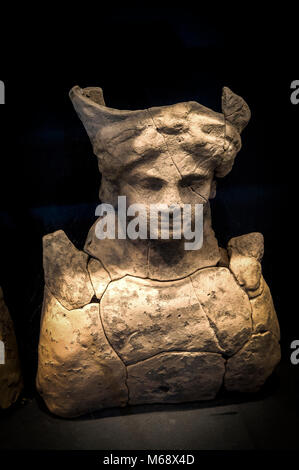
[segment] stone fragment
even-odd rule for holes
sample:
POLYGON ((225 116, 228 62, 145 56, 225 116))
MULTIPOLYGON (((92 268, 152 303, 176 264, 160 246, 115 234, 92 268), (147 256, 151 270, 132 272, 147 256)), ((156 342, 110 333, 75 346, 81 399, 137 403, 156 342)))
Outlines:
POLYGON ((271 294, 270 290, 267 284, 263 278, 262 281, 263 289, 261 294, 249 300, 252 307, 253 329, 254 333, 261 333, 266 331, 270 331, 279 341, 280 339, 280 329, 271 294))
POLYGON ((281 355, 280 348, 277 338, 269 332, 264 333, 254 334, 244 346, 243 348, 227 361, 225 378, 224 383, 225 388, 229 391, 247 392, 257 392, 266 380, 269 377, 280 360, 281 355))
POLYGON ((254 232, 237 237, 232 238, 229 242, 227 247, 230 257, 233 254, 256 258, 260 262, 262 258, 264 253, 264 238, 262 234, 258 232, 254 232))
POLYGON ((102 296, 111 279, 108 273, 104 268, 101 262, 93 258, 91 258, 88 263, 88 270, 95 294, 98 299, 101 299, 102 296))
POLYGON ((210 324, 197 298, 190 278, 169 282, 162 282, 140 279, 127 276, 120 280, 111 282, 101 300, 100 309, 103 324, 108 340, 117 353, 127 365, 147 358, 164 351, 179 350, 215 352, 223 352, 219 345, 213 329, 210 324))
POLYGON ((63 306, 68 309, 76 309, 88 304, 91 300, 94 294, 87 269, 88 256, 83 252, 78 250, 70 241, 62 229, 43 237, 43 265, 44 269, 45 283, 52 293, 63 306))
POLYGON ((201 269, 191 276, 192 281, 197 297, 215 332, 220 345, 227 355, 231 355, 241 348, 248 339, 252 331, 251 306, 247 295, 236 282, 233 276, 227 268, 223 267, 201 269))
POLYGON ((245 256, 240 255, 236 255, 233 253, 230 259, 229 268, 236 278, 240 286, 244 288, 250 297, 255 296, 256 292, 259 288, 261 280, 262 271, 260 262, 253 258, 245 256))
POLYGON ((263 276, 261 276, 260 281, 256 290, 246 290, 246 287, 245 290, 250 300, 253 299, 262 294, 264 287, 264 281, 263 276))
POLYGON ((80 309, 68 311, 54 297, 46 287, 41 322, 41 328, 39 346, 39 362, 37 378, 37 387, 50 411, 63 417, 73 417, 105 407, 123 406, 127 404, 128 394, 126 383, 126 368, 109 344, 103 331, 99 315, 99 304, 90 304, 80 309))
POLYGON ((249 108, 247 104, 243 98, 234 93, 227 87, 223 87, 222 98, 222 111, 224 115, 226 120, 236 127, 240 134, 247 124, 251 117, 251 113, 249 108))
POLYGON ((16 402, 22 390, 23 386, 22 375, 21 375, 17 344, 14 330, 13 323, 3 297, 3 292, 0 286, 0 409, 6 409, 16 402))
POLYGON ((207 400, 215 398, 221 386, 225 370, 225 360, 218 354, 194 352, 170 352, 163 353, 133 365, 128 365, 128 377, 127 381, 129 390, 130 399, 128 404, 163 403, 174 403, 201 400, 207 400))
POLYGON ((233 238, 229 241, 227 249, 230 258, 229 269, 231 270, 239 284, 248 294, 249 298, 253 298, 260 294, 263 288, 262 281, 262 271, 260 263, 262 259, 264 251, 264 242, 263 235, 257 231, 252 233, 233 238))

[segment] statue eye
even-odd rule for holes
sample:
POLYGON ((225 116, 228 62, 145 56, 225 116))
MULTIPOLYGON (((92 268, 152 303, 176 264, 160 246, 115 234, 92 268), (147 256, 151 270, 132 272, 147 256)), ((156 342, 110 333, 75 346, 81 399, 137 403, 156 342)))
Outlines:
POLYGON ((189 176, 183 177, 180 182, 180 186, 183 187, 198 186, 196 185, 202 184, 205 180, 205 176, 191 175, 189 176))
POLYGON ((155 191, 159 191, 163 187, 164 183, 161 179, 153 177, 148 177, 150 178, 145 178, 139 183, 141 184, 143 188, 155 191))

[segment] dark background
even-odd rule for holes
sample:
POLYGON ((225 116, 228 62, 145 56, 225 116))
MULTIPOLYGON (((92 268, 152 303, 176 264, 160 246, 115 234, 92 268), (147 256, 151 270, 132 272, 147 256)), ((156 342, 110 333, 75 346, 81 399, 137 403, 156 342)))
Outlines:
POLYGON ((282 331, 282 354, 289 361, 291 341, 299 338, 297 296, 297 139, 299 107, 290 103, 290 83, 299 77, 296 68, 296 13, 269 10, 266 14, 245 5, 233 15, 228 9, 221 11, 215 6, 212 12, 186 5, 179 7, 117 7, 105 12, 92 6, 76 8, 67 19, 61 19, 60 10, 44 8, 39 19, 32 18, 32 23, 22 22, 22 11, 18 15, 19 23, 13 22, 3 41, 5 45, 1 62, 0 75, 6 86, 6 105, 0 107, 1 131, 0 196, 0 284, 15 324, 25 379, 25 395, 33 395, 36 368, 40 313, 43 289, 42 252, 42 235, 62 228, 78 248, 82 247, 89 228, 94 221, 94 210, 97 204, 100 177, 87 135, 72 106, 67 94, 72 86, 102 86, 107 106, 123 109, 135 109, 193 100, 221 112, 221 89, 225 84, 246 100, 252 110, 252 119, 242 135, 243 147, 230 174, 219 182, 216 199, 212 203, 213 225, 220 244, 224 246, 231 237, 254 231, 261 231, 265 236, 264 276, 271 289, 282 331))

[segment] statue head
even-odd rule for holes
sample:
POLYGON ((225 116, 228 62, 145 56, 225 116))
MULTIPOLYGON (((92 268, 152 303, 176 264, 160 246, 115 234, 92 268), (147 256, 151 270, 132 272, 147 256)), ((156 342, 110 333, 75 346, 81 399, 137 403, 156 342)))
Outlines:
POLYGON ((215 177, 223 177, 231 170, 236 156, 241 147, 240 134, 250 119, 250 110, 244 100, 224 86, 222 96, 222 113, 216 112, 194 101, 140 110, 119 110, 110 108, 105 105, 102 89, 89 87, 82 89, 77 86, 70 91, 70 98, 89 136, 102 176, 100 195, 101 201, 116 206, 118 195, 126 195, 128 205, 136 203, 145 205, 161 203, 169 205, 198 204, 206 204, 215 194, 215 177))

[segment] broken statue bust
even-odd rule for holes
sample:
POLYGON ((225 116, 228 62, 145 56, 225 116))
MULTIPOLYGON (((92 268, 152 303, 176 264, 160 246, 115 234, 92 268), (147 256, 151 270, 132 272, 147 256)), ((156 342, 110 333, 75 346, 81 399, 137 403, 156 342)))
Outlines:
POLYGON ((215 196, 215 178, 225 176, 231 169, 241 146, 240 134, 250 119, 250 110, 244 100, 225 87, 222 94, 222 113, 215 112, 193 101, 141 110, 125 111, 106 107, 101 88, 72 88, 70 98, 90 138, 102 177, 100 200, 116 208, 118 196, 126 196, 127 205, 164 203, 168 205, 201 204, 203 209, 203 243, 199 250, 185 250, 183 237, 163 239, 158 234, 156 238, 97 238, 96 233, 97 220, 90 230, 83 251, 79 251, 61 230, 43 237, 43 258, 45 286, 39 345, 37 388, 51 411, 60 416, 73 417, 102 408, 147 403, 170 403, 213 399, 221 389, 242 392, 255 392, 261 387, 280 360, 280 331, 270 291, 262 275, 263 237, 261 233, 251 233, 230 239, 227 248, 219 248, 211 223, 209 199, 215 196))
POLYGON ((12 319, 4 299, 2 288, 0 286, 0 411, 7 409, 17 401, 23 389, 23 381, 20 366, 18 347, 12 319))

